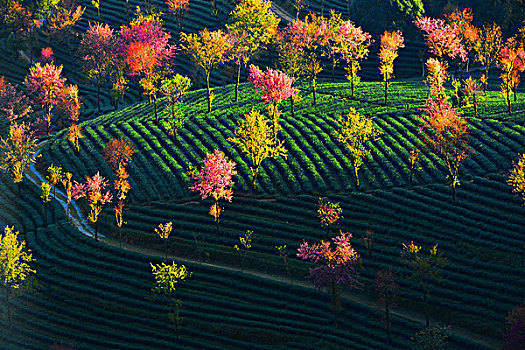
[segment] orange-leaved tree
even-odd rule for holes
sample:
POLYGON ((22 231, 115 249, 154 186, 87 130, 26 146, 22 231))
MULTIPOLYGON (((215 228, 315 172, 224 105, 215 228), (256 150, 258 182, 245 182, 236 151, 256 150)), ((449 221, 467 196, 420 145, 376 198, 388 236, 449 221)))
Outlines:
POLYGON ((468 131, 469 125, 458 110, 451 106, 449 100, 445 98, 431 96, 426 102, 425 114, 421 119, 422 127, 425 132, 424 136, 425 140, 429 145, 437 154, 445 164, 453 194, 453 199, 456 203, 456 186, 460 184, 458 175, 460 165, 468 156, 470 149, 468 146, 468 131))
POLYGON ((501 68, 502 72, 500 76, 502 80, 502 84, 500 84, 501 91, 506 101, 508 114, 512 113, 510 96, 514 93, 515 95, 520 79, 520 75, 525 69, 525 51, 522 45, 518 42, 516 37, 510 37, 500 51, 498 57, 497 65, 501 68))
POLYGON ((388 89, 390 85, 390 81, 393 76, 394 61, 398 56, 398 49, 404 47, 404 39, 400 31, 394 31, 390 32, 386 31, 381 35, 380 42, 380 49, 379 53, 380 65, 379 69, 384 81, 384 103, 387 104, 387 99, 388 89))

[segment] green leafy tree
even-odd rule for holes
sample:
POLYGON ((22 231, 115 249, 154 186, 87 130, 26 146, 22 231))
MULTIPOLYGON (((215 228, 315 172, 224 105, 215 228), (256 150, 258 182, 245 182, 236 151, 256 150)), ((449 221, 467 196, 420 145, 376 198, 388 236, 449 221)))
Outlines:
POLYGON ((238 93, 241 69, 246 67, 250 60, 261 50, 265 50, 275 34, 280 20, 270 9, 271 5, 271 1, 255 0, 241 0, 234 10, 229 14, 234 22, 226 26, 233 41, 233 47, 229 54, 237 66, 237 76, 235 92, 235 101, 238 102, 238 93))
POLYGON ((167 97, 170 108, 170 118, 165 124, 173 136, 177 136, 177 134, 184 126, 186 119, 184 112, 182 103, 178 101, 182 96, 190 88, 191 84, 190 78, 177 74, 170 78, 162 80, 160 88, 160 93, 167 97))
POLYGON ((349 113, 345 119, 342 115, 339 119, 335 120, 336 128, 333 133, 338 142, 342 144, 348 152, 353 164, 356 183, 356 188, 359 189, 359 182, 358 171, 363 163, 363 160, 369 156, 370 152, 366 147, 366 143, 372 140, 376 140, 382 132, 374 125, 372 118, 368 118, 359 114, 352 106, 349 113))
POLYGON ((286 157, 286 150, 284 147, 284 142, 277 140, 274 136, 272 129, 264 115, 252 109, 250 113, 245 114, 245 119, 238 122, 238 127, 235 131, 236 138, 230 138, 227 140, 240 146, 242 152, 247 154, 252 164, 249 169, 252 173, 252 187, 254 191, 256 187, 256 180, 259 173, 259 168, 263 161, 268 158, 276 158, 280 156, 286 157))
POLYGON ((409 273, 408 278, 417 290, 418 289, 422 294, 422 298, 424 303, 424 309, 426 325, 428 328, 429 324, 429 319, 428 306, 431 286, 437 283, 441 283, 443 281, 442 270, 448 263, 447 259, 443 257, 441 253, 438 253, 438 244, 434 245, 429 251, 429 256, 423 256, 421 252, 420 254, 421 248, 411 242, 409 245, 403 243, 402 259, 409 269, 409 273))
POLYGON ((1 286, 4 290, 4 304, 7 309, 7 315, 10 330, 12 326, 12 314, 11 303, 12 299, 20 294, 28 284, 29 278, 37 272, 29 265, 36 260, 32 258, 31 251, 25 248, 27 242, 18 240, 19 232, 14 231, 14 227, 6 226, 3 235, 0 236, 0 270, 2 282, 1 286))

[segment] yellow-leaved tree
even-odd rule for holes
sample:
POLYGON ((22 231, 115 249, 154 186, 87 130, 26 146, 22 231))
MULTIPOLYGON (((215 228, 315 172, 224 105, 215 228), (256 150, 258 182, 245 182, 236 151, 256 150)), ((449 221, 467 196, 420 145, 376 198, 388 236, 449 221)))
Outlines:
POLYGON ((358 171, 363 163, 363 160, 369 156, 370 152, 366 147, 366 143, 372 140, 376 140, 382 132, 374 125, 372 118, 368 118, 359 114, 354 108, 350 108, 350 111, 346 118, 341 115, 339 119, 335 120, 336 128, 333 133, 339 143, 340 142, 348 152, 353 164, 357 189, 359 189, 359 182, 358 171))
POLYGON ((21 292, 27 284, 28 278, 37 272, 31 268, 30 263, 34 261, 29 250, 25 249, 26 242, 18 240, 19 232, 14 231, 14 227, 6 226, 3 235, 0 236, 0 274, 2 281, 0 285, 4 290, 4 303, 7 308, 7 316, 10 330, 12 326, 12 317, 11 300, 21 292))
POLYGON ((256 180, 259 173, 259 168, 262 162, 268 158, 276 158, 280 156, 286 157, 286 150, 284 147, 284 142, 276 139, 268 119, 262 114, 257 111, 253 110, 245 115, 245 119, 238 122, 238 128, 235 132, 236 138, 229 138, 228 140, 235 144, 239 145, 242 152, 247 154, 251 162, 250 168, 252 175, 252 187, 254 191, 256 187, 256 180))
POLYGON ((224 62, 226 58, 225 54, 232 46, 229 35, 220 30, 210 31, 205 28, 197 34, 191 34, 181 33, 181 47, 205 72, 206 77, 208 101, 208 112, 211 112, 212 94, 211 96, 210 84, 209 80, 212 69, 217 65, 224 62))

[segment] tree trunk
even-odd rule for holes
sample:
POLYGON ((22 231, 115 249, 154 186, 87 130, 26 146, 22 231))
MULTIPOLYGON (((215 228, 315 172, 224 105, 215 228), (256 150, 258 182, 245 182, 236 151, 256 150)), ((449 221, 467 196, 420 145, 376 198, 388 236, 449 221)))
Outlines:
POLYGON ((389 84, 388 79, 386 79, 384 85, 384 104, 387 105, 388 101, 387 102, 388 86, 389 84))
POLYGON ((429 327, 429 321, 428 304, 428 293, 425 293, 424 296, 424 308, 425 318, 426 326, 429 327))
POLYGON ((168 242, 169 236, 166 240, 165 238, 165 256, 167 260, 168 257, 168 242))
POLYGON ((98 243, 98 219, 95 223, 95 239, 98 243))
POLYGON ((313 82, 313 104, 316 105, 316 78, 314 75, 313 82))
POLYGON ((293 96, 290 96, 289 99, 290 99, 291 111, 291 117, 294 118, 294 100, 293 96))
POLYGON ((260 167, 256 166, 253 173, 252 185, 252 189, 255 194, 256 185, 256 181, 258 174, 259 168, 260 167))
POLYGON ((159 122, 158 113, 157 98, 156 94, 153 94, 154 109, 155 117, 156 124, 158 125, 159 122))
POLYGON ((336 55, 332 54, 332 83, 335 83, 335 73, 336 61, 335 56, 336 55))
POLYGON ((98 112, 99 116, 101 112, 100 105, 100 88, 101 90, 100 83, 100 79, 101 78, 97 79, 97 104, 98 112))
POLYGON ((274 100, 273 105, 273 117, 272 115, 273 120, 274 138, 274 142, 278 141, 277 140, 277 135, 278 131, 279 123, 277 115, 278 115, 277 110, 277 104, 274 100))
POLYGON ((209 80, 211 71, 208 71, 206 74, 207 89, 208 105, 208 113, 212 112, 211 111, 211 95, 210 84, 209 80))
POLYGON ((241 64, 238 65, 237 77, 235 89, 235 102, 238 102, 239 83, 240 82, 241 64))
POLYGON ((360 184, 358 174, 358 169, 355 165, 354 163, 354 171, 356 183, 356 190, 359 191, 359 186, 360 184))
POLYGON ((353 66, 354 68, 354 63, 352 60, 350 68, 351 84, 351 97, 354 98, 354 71, 353 66))

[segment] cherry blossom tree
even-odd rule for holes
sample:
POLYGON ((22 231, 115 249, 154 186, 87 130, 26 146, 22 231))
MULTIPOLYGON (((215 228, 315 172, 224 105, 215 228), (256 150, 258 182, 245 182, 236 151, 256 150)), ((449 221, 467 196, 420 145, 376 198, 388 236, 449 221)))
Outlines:
POLYGON ((122 26, 120 30, 120 35, 121 39, 118 44, 117 56, 124 57, 128 65, 130 75, 142 75, 143 77, 140 81, 141 86, 149 97, 150 103, 153 97, 155 109, 155 118, 158 122, 157 105, 157 99, 158 84, 167 74, 175 53, 175 46, 168 44, 172 34, 164 30, 159 14, 154 14, 144 15, 138 8, 135 18, 131 21, 129 26, 122 26))
POLYGON ((83 137, 82 132, 82 128, 76 124, 72 123, 70 127, 68 135, 68 141, 69 141, 74 145, 77 152, 79 152, 79 139, 83 137))
POLYGON ((35 95, 35 102, 41 106, 45 111, 45 116, 47 123, 47 131, 48 135, 51 124, 51 121, 53 116, 51 112, 54 106, 56 106, 59 102, 64 89, 66 79, 61 76, 62 66, 56 66, 52 63, 45 64, 43 67, 40 63, 37 63, 30 68, 30 72, 24 81, 24 84, 30 94, 35 95))
POLYGON ((287 26, 283 33, 287 40, 292 42, 296 45, 301 48, 304 59, 300 61, 303 65, 302 68, 311 79, 312 85, 313 103, 316 104, 316 92, 317 76, 322 70, 321 63, 319 57, 321 54, 321 48, 327 45, 330 37, 330 32, 328 23, 323 17, 313 14, 309 14, 302 20, 295 20, 287 26))
POLYGON ((398 273, 393 270, 391 266, 387 269, 382 269, 378 271, 374 282, 374 286, 378 296, 378 307, 382 307, 384 311, 383 319, 387 333, 387 343, 390 347, 392 341, 391 336, 391 313, 390 309, 394 304, 400 287, 396 280, 399 278, 398 273))
POLYGON ((430 88, 430 95, 445 98, 445 91, 444 84, 449 78, 447 71, 448 65, 445 61, 442 62, 435 58, 428 58, 426 62, 426 66, 427 74, 426 83, 430 88))
MULTIPOLYGON (((472 25, 473 18, 473 14, 472 9, 468 8, 461 10, 457 8, 445 17, 451 26, 455 28, 455 32, 466 52, 466 60, 460 59, 457 65, 461 68, 462 65, 465 61, 467 72, 468 70, 468 64, 470 60, 469 54, 474 48, 478 40, 479 36, 479 29, 472 25)), ((461 70, 461 77, 463 77, 463 70, 461 70)))
POLYGON ((388 89, 390 85, 390 80, 393 76, 393 61, 397 58, 398 54, 398 49, 404 47, 404 39, 400 31, 394 31, 390 32, 386 31, 381 35, 380 42, 380 51, 379 53, 380 65, 379 69, 384 81, 384 103, 387 104, 387 99, 388 89))
POLYGON ((216 150, 212 153, 207 153, 204 165, 199 172, 191 168, 189 174, 189 179, 194 181, 194 184, 188 188, 198 192, 203 200, 209 197, 213 198, 214 202, 210 209, 209 214, 213 216, 218 228, 220 215, 223 209, 219 204, 219 200, 223 199, 231 203, 233 196, 233 191, 232 187, 234 184, 232 177, 238 173, 235 169, 236 163, 228 159, 223 152, 216 150))
POLYGON ((356 27, 352 21, 344 21, 338 28, 337 36, 336 37, 333 50, 337 53, 341 55, 348 65, 347 70, 348 75, 347 76, 351 83, 351 89, 352 97, 354 97, 355 86, 359 83, 359 78, 356 73, 360 70, 360 61, 367 58, 370 46, 374 41, 369 33, 365 32, 361 27, 356 27))
POLYGON ((257 67, 251 64, 249 81, 253 84, 256 89, 259 89, 263 92, 261 97, 265 103, 272 103, 269 106, 269 115, 273 118, 274 140, 276 140, 279 127, 279 119, 280 113, 277 107, 278 103, 285 99, 297 94, 298 90, 292 87, 293 80, 285 74, 279 71, 267 67, 265 71, 262 71, 257 67))
POLYGON ((87 75, 88 80, 97 87, 97 105, 98 113, 101 113, 100 104, 100 94, 101 88, 110 75, 112 68, 112 64, 116 58, 116 51, 117 39, 112 28, 111 29, 108 24, 96 23, 89 23, 88 29, 82 36, 77 54, 82 61, 82 69, 87 75))
POLYGON ((408 279, 413 283, 414 287, 422 293, 422 297, 424 304, 424 310, 427 328, 429 326, 428 303, 431 291, 431 286, 435 284, 443 281, 442 270, 448 263, 447 259, 443 257, 441 253, 438 253, 438 244, 436 244, 429 249, 429 256, 423 256, 421 252, 421 246, 417 246, 412 242, 408 244, 403 243, 403 248, 401 256, 403 262, 409 269, 408 279))
POLYGON ((105 204, 109 203, 113 200, 112 194, 108 191, 103 193, 103 191, 108 185, 108 181, 97 172, 93 177, 86 176, 86 183, 81 183, 75 182, 72 189, 72 196, 76 201, 80 198, 86 198, 90 207, 90 212, 88 216, 89 221, 95 224, 95 238, 98 242, 98 222, 99 216, 105 204))
POLYGON ((205 28, 197 34, 191 34, 181 33, 182 48, 196 63, 199 66, 205 71, 207 88, 208 104, 208 113, 211 112, 212 97, 210 86, 210 76, 212 69, 221 63, 224 63, 227 57, 226 54, 230 49, 232 45, 232 42, 229 35, 220 30, 210 31, 205 28))
POLYGON ((157 86, 157 82, 161 77, 157 71, 158 61, 155 55, 155 49, 151 44, 144 42, 134 42, 129 45, 126 56, 126 60, 130 69, 132 75, 141 75, 144 77, 140 80, 140 84, 144 90, 144 94, 149 96, 150 100, 153 97, 155 115, 155 120, 158 124, 157 95, 158 88, 157 86))
POLYGON ((466 61, 467 57, 467 53, 461 41, 461 37, 457 33, 458 23, 449 24, 443 19, 436 19, 428 17, 423 17, 414 21, 415 25, 422 31, 426 43, 429 48, 429 52, 438 57, 440 61, 444 59, 447 56, 452 59, 459 57, 462 61, 466 61))
POLYGON ((24 93, 8 82, 6 81, 4 77, 0 77, 0 113, 4 116, 11 122, 24 118, 28 116, 32 113, 32 109, 28 97, 24 93))
POLYGON ((331 297, 331 308, 336 313, 341 310, 341 304, 340 295, 342 287, 346 287, 350 289, 359 288, 360 282, 358 281, 359 273, 356 268, 359 258, 358 254, 351 245, 350 240, 353 234, 341 231, 340 234, 329 241, 323 241, 311 245, 304 240, 298 249, 297 256, 303 260, 307 260, 318 266, 310 269, 310 277, 315 287, 321 289, 328 286, 331 297))

